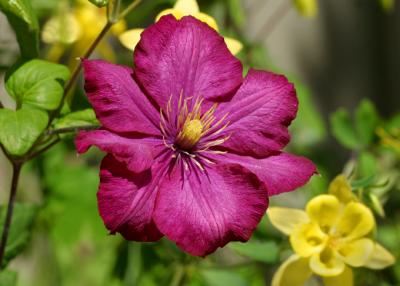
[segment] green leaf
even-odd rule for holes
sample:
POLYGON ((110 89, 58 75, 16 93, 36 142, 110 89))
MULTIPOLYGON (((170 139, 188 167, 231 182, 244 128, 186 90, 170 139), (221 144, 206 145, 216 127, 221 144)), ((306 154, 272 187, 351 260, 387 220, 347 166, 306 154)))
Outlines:
POLYGON ((47 126, 48 120, 48 115, 43 111, 31 109, 22 109, 15 111, 7 109, 0 109, 0 124, 1 128, 0 133, 0 142, 10 155, 19 156, 26 154, 47 126))
POLYGON ((355 126, 358 136, 361 140, 363 144, 368 145, 372 140, 374 136, 376 128, 378 124, 378 115, 374 106, 373 103, 366 99, 364 99, 359 105, 356 110, 355 126))
MULTIPOLYGON (((29 239, 30 235, 30 228, 32 227, 37 211, 37 207, 33 205, 15 203, 14 210, 10 229, 4 256, 3 267, 12 259, 16 256, 23 250, 27 243, 29 239)), ((1 224, 0 231, 2 233, 4 222, 6 217, 7 207, 3 205, 0 208, 0 220, 1 224)))
POLYGON ((0 272, 0 286, 15 286, 17 282, 17 273, 13 271, 4 270, 0 272))
POLYGON ((20 48, 22 57, 26 59, 30 59, 34 58, 38 56, 39 30, 39 25, 38 20, 32 8, 31 4, 31 0, 0 0, 0 10, 2 10, 7 17, 9 22, 15 31, 16 35, 20 48))
POLYGON ((355 189, 360 188, 367 188, 371 186, 374 182, 375 180, 375 176, 373 173, 373 175, 357 180, 351 182, 351 187, 355 189))
POLYGON ((360 153, 358 161, 359 166, 359 172, 361 177, 367 177, 373 175, 377 172, 377 163, 376 159, 373 154, 370 153, 365 151, 360 153))
POLYGON ((89 0, 90 2, 98 7, 103 7, 107 5, 109 1, 107 0, 89 0))
POLYGON ((204 285, 213 286, 227 286, 225 285, 234 286, 248 286, 249 284, 244 279, 244 278, 233 271, 225 270, 208 269, 206 270, 202 270, 201 273, 204 278, 205 281, 206 279, 206 284, 204 285))
POLYGON ((18 106, 23 106, 27 105, 37 108, 48 110, 53 110, 58 107, 62 98, 64 90, 63 87, 64 83, 69 77, 69 72, 68 68, 62 65, 36 59, 28 62, 23 65, 9 77, 6 83, 6 88, 8 92, 15 100, 18 106))
POLYGON ((99 124, 99 123, 93 110, 91 109, 86 109, 84 110, 78 111, 70 113, 56 121, 55 126, 56 129, 60 128, 75 127, 82 126, 99 124))
POLYGON ((335 112, 331 115, 330 120, 332 132, 336 139, 344 146, 351 149, 357 149, 359 145, 358 139, 352 126, 352 123, 348 112, 345 109, 341 108, 335 112))
POLYGON ((271 263, 277 262, 278 258, 278 254, 279 250, 277 244, 274 242, 260 242, 250 241, 246 243, 234 242, 229 244, 230 247, 240 254, 248 257, 254 260, 262 262, 271 263))

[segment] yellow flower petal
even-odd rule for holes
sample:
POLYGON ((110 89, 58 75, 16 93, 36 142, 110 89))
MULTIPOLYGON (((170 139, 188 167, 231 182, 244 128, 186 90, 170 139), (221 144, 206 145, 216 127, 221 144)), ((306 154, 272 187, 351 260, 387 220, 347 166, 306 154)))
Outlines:
POLYGON ((363 238, 362 239, 356 240, 345 244, 338 249, 338 253, 344 262, 349 265, 355 267, 360 267, 366 264, 370 257, 373 251, 374 247, 374 243, 371 239, 363 238))
POLYGON ((353 286, 354 282, 353 277, 353 272, 350 267, 345 267, 345 269, 340 275, 331 277, 323 277, 324 286, 353 286))
POLYGON ((225 43, 226 43, 229 50, 233 55, 235 55, 241 51, 243 47, 242 43, 237 40, 232 38, 224 37, 225 43))
POLYGON ((305 282, 309 279, 312 273, 309 267, 309 259, 300 257, 296 255, 292 255, 282 264, 274 275, 271 286, 303 286, 305 282))
POLYGON ((126 22, 124 20, 120 20, 111 27, 111 33, 116 36, 120 35, 122 33, 126 30, 126 22))
POLYGON ((95 39, 102 29, 107 22, 106 9, 104 8, 99 8, 92 4, 88 1, 79 1, 78 7, 74 10, 74 14, 79 24, 83 31, 82 37, 90 42, 95 39))
POLYGON ((209 15, 201 12, 197 13, 192 15, 199 20, 207 24, 212 28, 217 31, 218 31, 218 26, 215 19, 209 15))
POLYGON ((310 259, 310 267, 314 273, 324 277, 328 277, 340 275, 344 271, 345 267, 344 263, 338 256, 335 251, 333 251, 330 247, 326 247, 322 252, 314 254, 310 259))
POLYGON ((339 200, 341 202, 345 204, 351 201, 355 201, 355 196, 351 191, 351 187, 346 178, 344 175, 339 175, 332 181, 330 185, 328 190, 329 194, 336 196, 339 200))
POLYGON ((308 223, 304 224, 301 224, 295 227, 293 231, 290 236, 290 240, 292 247, 296 254, 303 257, 308 257, 314 254, 322 251, 327 243, 328 237, 320 228, 316 223, 308 223))
POLYGON ((317 0, 294 0, 294 3, 297 9, 301 15, 308 18, 312 18, 316 16, 318 12, 318 5, 317 0))
POLYGON ((179 11, 186 16, 189 15, 193 15, 200 12, 198 4, 196 0, 177 0, 173 8, 179 11))
POLYGON ((42 41, 48 44, 53 43, 57 43, 70 44, 76 41, 79 37, 81 33, 81 29, 78 21, 72 13, 66 13, 68 14, 53 17, 46 22, 43 28, 42 33, 42 41))
POLYGON ((371 232, 375 224, 373 215, 370 209, 364 205, 360 203, 356 202, 351 202, 347 204, 339 221, 336 230, 339 235, 346 238, 347 240, 351 240, 363 237, 364 236, 371 232))
POLYGON ((142 33, 144 29, 132 29, 122 33, 119 37, 119 39, 122 45, 127 48, 131 50, 134 50, 136 46, 140 39, 141 33, 142 33))
POLYGON ((364 266, 368 268, 375 269, 382 269, 392 265, 395 263, 395 257, 386 249, 381 245, 377 243, 376 243, 374 247, 373 251, 369 259, 365 265, 364 266))
POLYGON ((340 207, 340 202, 335 196, 331 195, 320 195, 310 200, 306 207, 306 211, 312 221, 316 222, 321 228, 324 232, 328 233, 332 226, 336 224, 339 217, 340 207))
POLYGON ((307 213, 302 210, 289 208, 274 207, 270 207, 267 212, 267 214, 273 226, 288 236, 294 229, 296 225, 308 223, 309 219, 307 213))
POLYGON ((157 22, 161 17, 166 15, 171 14, 178 20, 185 16, 182 12, 176 9, 168 9, 161 11, 156 17, 155 22, 157 22))

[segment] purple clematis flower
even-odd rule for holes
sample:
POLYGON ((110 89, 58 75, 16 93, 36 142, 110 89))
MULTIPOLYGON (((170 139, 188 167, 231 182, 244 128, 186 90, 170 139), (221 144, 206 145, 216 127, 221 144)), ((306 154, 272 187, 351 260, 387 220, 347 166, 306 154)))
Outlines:
POLYGON ((293 190, 305 184, 316 171, 314 164, 307 159, 282 152, 282 148, 289 142, 288 126, 296 115, 298 104, 293 85, 283 76, 264 71, 250 70, 244 80, 242 76, 242 65, 228 50, 223 38, 206 24, 189 16, 178 20, 169 14, 144 31, 134 54, 134 69, 97 60, 83 60, 86 93, 102 126, 99 130, 79 133, 76 139, 77 151, 83 154, 92 144, 107 153, 101 164, 98 198, 99 212, 108 230, 112 233, 120 232, 127 240, 155 241, 165 236, 176 242, 179 247, 193 255, 204 256, 233 240, 247 241, 267 209, 269 196, 293 190))

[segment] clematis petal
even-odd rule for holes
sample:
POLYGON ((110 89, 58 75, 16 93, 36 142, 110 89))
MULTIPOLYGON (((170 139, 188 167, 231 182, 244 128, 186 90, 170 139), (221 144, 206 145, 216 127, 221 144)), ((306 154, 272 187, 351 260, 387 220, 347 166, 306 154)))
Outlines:
POLYGON ((327 246, 322 252, 314 254, 310 259, 310 267, 314 273, 324 277, 328 277, 337 276, 344 272, 345 266, 344 262, 338 257, 337 253, 327 246))
POLYGON ((220 105, 217 111, 220 116, 228 114, 227 119, 231 124, 224 131, 231 136, 222 146, 237 154, 263 157, 280 151, 289 141, 290 137, 288 131, 288 127, 293 119, 295 118, 298 106, 298 102, 293 84, 289 83, 284 76, 279 75, 268 72, 255 70, 250 70, 245 78, 244 82, 231 101, 220 105))
POLYGON ((181 12, 186 16, 191 15, 193 15, 200 12, 200 10, 198 4, 196 0, 177 0, 173 8, 181 12))
POLYGON ((85 90, 89 100, 93 107, 99 120, 104 127, 115 132, 136 132, 153 135, 159 135, 159 112, 149 101, 132 78, 132 69, 127 67, 116 65, 100 60, 89 60, 83 59, 82 62, 84 71, 85 83, 85 90))
POLYGON ((369 259, 372 253, 374 248, 374 244, 372 240, 367 238, 363 238, 354 241, 343 244, 338 250, 339 255, 345 263, 351 266, 356 267, 360 267, 365 265, 369 259))
POLYGON ((239 165, 227 164, 223 165, 216 165, 212 168, 208 168, 203 172, 194 172, 190 174, 183 172, 180 165, 176 165, 160 184, 154 219, 160 231, 185 251, 193 255, 204 256, 225 245, 230 241, 247 241, 264 214, 268 204, 268 198, 264 184, 260 182, 256 176, 239 165))
POLYGON ((309 259, 300 257, 296 255, 292 255, 283 263, 275 273, 272 282, 271 286, 303 286, 307 280, 311 277, 312 273, 309 267, 309 259))
POLYGON ((281 153, 264 158, 257 159, 257 158, 246 156, 241 156, 229 153, 222 156, 222 161, 240 164, 254 173, 266 184, 268 191, 268 195, 271 196, 286 192, 292 191, 302 186, 307 183, 312 175, 316 173, 316 167, 311 161, 306 158, 286 153, 281 153))
POLYGON ((285 234, 290 235, 294 228, 300 224, 304 224, 310 222, 307 213, 302 210, 298 209, 287 208, 275 207, 270 207, 267 211, 268 216, 273 226, 275 227, 285 234))
POLYGON ((369 259, 365 265, 364 266, 368 268, 375 269, 381 269, 385 268, 394 264, 396 260, 394 256, 386 249, 381 245, 379 243, 375 243, 373 251, 369 259))
POLYGON ((328 236, 322 231, 316 223, 309 223, 301 224, 296 226, 293 230, 290 235, 290 239, 291 245, 296 254, 303 257, 308 257, 323 250, 328 240, 328 236))
POLYGON ((339 286, 337 285, 344 286, 353 286, 354 284, 353 272, 351 268, 347 267, 345 267, 344 271, 340 274, 336 276, 327 277, 323 277, 324 286, 339 286))
POLYGON ((349 183, 344 175, 339 175, 333 180, 329 186, 329 191, 328 189, 329 194, 336 196, 339 200, 340 201, 345 204, 351 201, 355 201, 356 199, 354 194, 352 193, 350 184, 349 183))
POLYGON ((238 54, 242 49, 243 48, 243 44, 237 40, 232 38, 226 37, 224 37, 225 41, 230 52, 234 55, 238 54))
POLYGON ((137 28, 139 29, 134 29, 128 30, 123 33, 119 36, 119 39, 122 45, 128 49, 132 50, 132 52, 135 48, 140 39, 140 36, 144 29, 141 29, 137 28))
POLYGON ((148 93, 163 108, 171 96, 177 102, 182 92, 184 97, 200 96, 209 100, 223 99, 233 94, 242 81, 242 64, 229 51, 222 37, 214 29, 190 16, 184 17, 179 21, 169 15, 163 17, 155 24, 146 29, 142 34, 141 39, 134 52, 135 70, 135 76, 148 93))
POLYGON ((120 136, 105 130, 98 130, 94 131, 81 131, 76 137, 75 142, 78 153, 85 153, 93 144, 104 152, 111 153, 117 160, 126 164, 128 169, 134 172, 141 172, 150 168, 153 163, 153 159, 158 152, 161 151, 160 146, 162 149, 162 143, 160 142, 143 139, 131 139, 120 136))
POLYGON ((346 206, 336 228, 337 233, 341 236, 346 238, 347 240, 351 240, 363 237, 372 231, 375 225, 374 217, 370 209, 364 205, 360 203, 356 202, 349 202, 346 206))
POLYGON ((162 237, 162 235, 157 228, 153 221, 152 217, 157 193, 155 188, 151 186, 152 179, 152 174, 150 170, 145 171, 141 173, 134 173, 126 169, 125 165, 108 154, 103 160, 100 170, 100 183, 99 190, 97 195, 99 212, 108 230, 112 233, 119 232, 128 240, 145 241, 156 241, 162 237))
POLYGON ((340 202, 335 196, 331 195, 320 195, 316 197, 309 201, 306 207, 306 211, 311 220, 318 224, 323 231, 328 234, 330 230, 336 223, 339 217, 340 213, 340 202))

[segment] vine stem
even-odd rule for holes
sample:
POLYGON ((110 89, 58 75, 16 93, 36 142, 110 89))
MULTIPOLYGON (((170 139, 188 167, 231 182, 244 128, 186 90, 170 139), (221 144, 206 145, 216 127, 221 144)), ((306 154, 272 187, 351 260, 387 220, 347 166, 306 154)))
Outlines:
POLYGON ((84 125, 80 126, 68 127, 64 128, 54 129, 47 130, 46 135, 51 135, 67 133, 75 133, 82 130, 88 130, 86 131, 95 130, 97 129, 101 126, 97 125, 84 125))
MULTIPOLYGON (((86 52, 83 56, 84 59, 89 58, 90 56, 93 52, 102 39, 107 33, 110 29, 112 26, 114 24, 108 21, 99 34, 90 46, 86 52)), ((82 67, 82 63, 80 62, 73 72, 69 80, 66 85, 64 90, 64 94, 61 102, 65 102, 64 101, 67 95, 72 88, 77 78, 82 67)))
POLYGON ((176 269, 171 281, 170 286, 181 286, 185 275, 185 270, 184 266, 180 265, 179 264, 176 268, 176 269))
POLYGON ((9 200, 7 210, 6 218, 4 224, 0 245, 0 265, 2 265, 3 260, 6 246, 10 228, 13 212, 17 189, 19 178, 22 166, 22 163, 18 163, 14 162, 13 165, 13 171, 11 187, 9 200))

